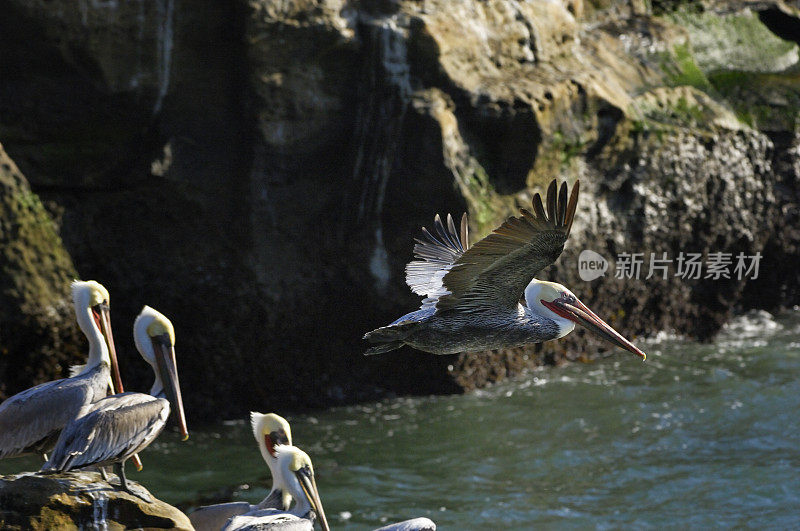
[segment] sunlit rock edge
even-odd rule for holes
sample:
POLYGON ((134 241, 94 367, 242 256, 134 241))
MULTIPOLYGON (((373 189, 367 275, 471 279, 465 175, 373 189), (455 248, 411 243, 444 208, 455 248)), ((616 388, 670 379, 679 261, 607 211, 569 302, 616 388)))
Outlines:
MULTIPOLYGON (((146 489, 137 483, 128 481, 133 491, 152 497, 152 502, 146 502, 103 481, 98 472, 71 472, 62 474, 44 476, 27 473, 0 477, 0 527, 7 530, 48 529, 163 529, 192 530, 188 517, 174 507, 153 497, 146 489)), ((116 476, 112 476, 112 483, 118 481, 116 476)))

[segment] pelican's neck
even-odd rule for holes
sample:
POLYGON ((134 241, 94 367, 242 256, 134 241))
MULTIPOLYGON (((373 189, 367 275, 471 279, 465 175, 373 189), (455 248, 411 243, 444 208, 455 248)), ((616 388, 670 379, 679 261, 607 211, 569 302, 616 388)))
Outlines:
POLYGON ((292 457, 289 453, 284 451, 285 448, 293 448, 283 445, 275 445, 276 456, 277 455, 275 468, 271 469, 273 473, 273 484, 272 491, 281 490, 283 494, 283 499, 284 507, 288 507, 290 503, 292 497, 296 503, 288 512, 301 518, 305 517, 312 509, 310 504, 297 477, 288 467, 292 457))
POLYGON ((274 467, 275 465, 275 459, 269 452, 262 431, 263 431, 259 425, 258 431, 258 435, 256 435, 256 440, 262 457, 270 469, 271 473, 274 479, 275 473, 274 467))
POLYGON ((134 340, 137 350, 145 361, 150 365, 153 370, 155 378, 149 393, 152 396, 159 398, 165 398, 165 394, 163 382, 156 366, 155 351, 153 346, 152 339, 147 332, 147 327, 152 323, 153 319, 151 314, 142 312, 137 318, 134 323, 133 332, 134 340))
POLYGON ((166 398, 166 394, 164 390, 164 386, 160 376, 157 370, 153 367, 155 378, 149 394, 152 396, 159 398, 166 398))
MULTIPOLYGON (((269 452, 263 435, 257 438, 258 445, 263 458, 269 468, 273 482, 270 494, 261 502, 266 504, 269 499, 280 499, 281 510, 287 510, 291 504, 292 495, 283 487, 279 472, 277 469, 277 458, 272 456, 269 452)), ((258 430, 260 434, 263 431, 260 426, 258 430)), ((277 444, 275 447, 277 452, 278 447, 277 444)))
POLYGON ((86 337, 89 342, 89 352, 87 362, 80 374, 82 374, 94 368, 101 363, 106 363, 110 368, 110 360, 109 351, 105 339, 95 321, 92 315, 92 311, 88 301, 79 301, 75 300, 75 306, 76 316, 79 327, 86 337))
POLYGON ((528 306, 519 305, 520 312, 527 318, 537 323, 537 332, 541 331, 541 323, 546 322, 553 330, 553 337, 548 338, 548 340, 561 338, 573 331, 575 327, 575 323, 554 313, 537 301, 533 304, 528 300, 528 306))
MULTIPOLYGON (((293 474, 290 480, 291 485, 289 488, 291 492, 291 497, 295 499, 295 504, 288 512, 298 517, 303 518, 307 516, 312 509, 312 508, 297 478, 293 474)), ((285 495, 283 499, 287 499, 285 495)))

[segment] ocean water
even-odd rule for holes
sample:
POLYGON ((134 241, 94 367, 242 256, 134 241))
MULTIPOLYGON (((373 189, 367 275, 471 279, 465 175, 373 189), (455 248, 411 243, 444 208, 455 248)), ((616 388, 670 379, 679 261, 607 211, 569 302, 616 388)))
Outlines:
MULTIPOLYGON (((489 389, 462 396, 405 398, 297 415, 271 408, 291 421, 294 443, 311 455, 324 508, 332 528, 365 529, 416 516, 430 516, 441 529, 529 529, 534 528, 599 529, 675 529, 715 527, 800 528, 800 310, 774 317, 761 311, 734 320, 713 343, 700 344, 663 333, 641 343, 649 358, 643 363, 624 351, 594 363, 544 368, 489 389)), ((270 478, 245 418, 193 431, 187 443, 168 430, 143 455, 145 470, 127 474, 166 501, 187 506, 201 497, 259 501, 268 493, 270 478)), ((0 462, 0 473, 16 472, 39 462, 27 459, 0 462)))

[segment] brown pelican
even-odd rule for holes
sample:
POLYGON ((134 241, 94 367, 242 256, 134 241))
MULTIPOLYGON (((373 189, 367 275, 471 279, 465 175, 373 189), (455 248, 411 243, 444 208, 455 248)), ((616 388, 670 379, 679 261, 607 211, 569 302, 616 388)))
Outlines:
POLYGON ((0 406, 0 458, 11 457, 29 453, 46 454, 53 446, 63 428, 70 422, 82 414, 95 402, 106 396, 107 387, 112 384, 110 376, 113 372, 114 379, 112 387, 121 388, 120 380, 109 315, 109 294, 103 286, 94 281, 74 281, 71 286, 73 302, 79 327, 89 341, 89 353, 87 363, 76 370, 72 377, 41 384, 8 398, 0 406))
POLYGON ((297 447, 283 444, 275 444, 272 449, 276 460, 273 473, 273 492, 279 491, 286 492, 294 499, 295 504, 289 511, 271 508, 254 510, 245 514, 232 517, 222 529, 226 531, 252 531, 256 530, 309 531, 313 530, 313 514, 318 518, 323 531, 330 531, 319 496, 315 481, 312 463, 308 455, 297 447))
MULTIPOLYGON (((287 512, 291 504, 291 495, 289 491, 278 489, 273 481, 273 486, 268 496, 257 505, 252 505, 246 502, 229 502, 200 507, 187 516, 197 531, 218 531, 231 517, 265 509, 277 509, 287 512)), ((289 423, 282 417, 274 413, 264 414, 256 412, 251 412, 251 426, 262 456, 269 468, 273 478, 277 477, 277 455, 275 451, 276 445, 292 446, 291 429, 289 423)))
POLYGON ((174 407, 183 441, 188 438, 174 352, 175 336, 173 326, 167 318, 152 308, 145 306, 134 323, 134 338, 137 349, 154 370, 155 380, 149 395, 129 392, 107 397, 95 403, 80 417, 74 420, 65 427, 50 458, 40 470, 45 473, 62 472, 92 466, 105 466, 113 463, 123 490, 149 501, 146 496, 132 492, 127 484, 124 468, 126 460, 146 447, 160 434, 170 413, 170 402, 174 407))
POLYGON ((645 359, 646 355, 587 308, 572 292, 562 285, 533 278, 538 272, 555 261, 561 254, 572 225, 577 206, 579 182, 575 182, 568 200, 566 182, 562 184, 559 193, 554 179, 547 190, 546 209, 538 192, 533 198, 533 213, 522 208, 520 217, 511 217, 489 235, 473 245, 469 246, 466 213, 462 218, 460 236, 450 215, 445 228, 439 216, 435 216, 435 234, 423 229, 423 239, 418 239, 414 249, 415 259, 406 266, 406 282, 415 293, 426 296, 420 309, 405 315, 390 324, 367 333, 363 338, 377 345, 367 350, 366 354, 383 353, 405 345, 436 354, 445 354, 513 347, 560 338, 572 331, 577 322, 597 335, 645 359))
POLYGON ((375 531, 436 531, 436 524, 430 519, 422 517, 412 519, 384 526, 374 530, 375 531))
MULTIPOLYGON (((293 448, 290 424, 282 417, 274 413, 264 414, 251 411, 251 423, 253 432, 263 458, 269 467, 273 480, 273 486, 268 496, 257 505, 252 505, 246 502, 230 502, 201 507, 187 516, 197 531, 216 531, 227 525, 235 525, 240 527, 227 527, 231 529, 265 529, 286 531, 312 529, 314 524, 309 520, 290 513, 289 509, 294 495, 279 479, 283 474, 278 467, 280 449, 293 448), (260 527, 242 527, 246 524, 260 527), (234 521, 233 517, 242 517, 234 521)), ((437 528, 432 521, 426 518, 418 518, 382 527, 379 531, 432 531, 437 528)))

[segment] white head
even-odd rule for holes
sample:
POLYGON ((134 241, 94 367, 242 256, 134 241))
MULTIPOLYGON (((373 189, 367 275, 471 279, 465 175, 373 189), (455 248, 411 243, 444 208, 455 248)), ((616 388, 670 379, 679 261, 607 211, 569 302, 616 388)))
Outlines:
POLYGON ((639 349, 596 315, 587 307, 569 290, 560 284, 533 279, 525 289, 525 301, 531 312, 553 319, 559 325, 560 333, 558 337, 562 337, 573 330, 575 322, 580 324, 599 337, 608 341, 639 356, 643 359, 647 359, 645 353, 639 349))
POLYGON ((269 466, 271 471, 276 459, 275 448, 276 445, 292 445, 291 429, 289 423, 282 417, 274 413, 264 414, 257 412, 251 412, 251 425, 254 436, 259 446, 262 456, 269 466))
POLYGON ((171 403, 172 411, 176 416, 180 431, 185 441, 188 437, 177 370, 177 364, 175 354, 175 333, 172 323, 163 314, 146 305, 134 321, 133 331, 134 339, 137 349, 141 355, 152 367, 155 375, 155 380, 150 392, 152 396, 164 396, 171 403))
POLYGON ((573 331, 576 322, 567 318, 562 314, 557 313, 541 302, 557 300, 562 297, 568 298, 571 297, 576 299, 573 293, 561 284, 533 279, 528 285, 525 290, 525 301, 528 307, 533 313, 547 317, 553 320, 559 328, 559 333, 554 339, 561 338, 573 331))
POLYGON ((80 328, 89 341, 90 349, 86 365, 71 368, 71 377, 95 367, 98 363, 106 363, 110 366, 113 379, 112 389, 116 392, 122 392, 122 384, 118 369, 117 360, 110 320, 110 297, 108 292, 102 285, 95 281, 82 281, 74 280, 71 285, 72 298, 78 324, 80 328))
POLYGON ((99 283, 93 280, 85 281, 74 280, 71 285, 72 298, 76 313, 80 311, 87 311, 93 307, 104 304, 109 304, 110 298, 108 291, 99 283))
MULTIPOLYGON (((135 320, 133 328, 134 332, 134 339, 137 349, 144 359, 156 370, 156 356, 153 344, 151 339, 159 336, 164 337, 170 346, 175 347, 175 338, 174 327, 167 317, 149 306, 144 306, 140 313, 135 320)), ((158 371, 156 371, 156 376, 158 379, 158 371)))
POLYGON ((308 455, 297 447, 286 445, 276 445, 275 452, 277 462, 276 473, 273 479, 273 490, 277 488, 289 493, 295 499, 295 505, 289 512, 299 517, 306 517, 310 511, 314 511, 324 531, 329 531, 329 529, 317 488, 312 464, 308 455))

